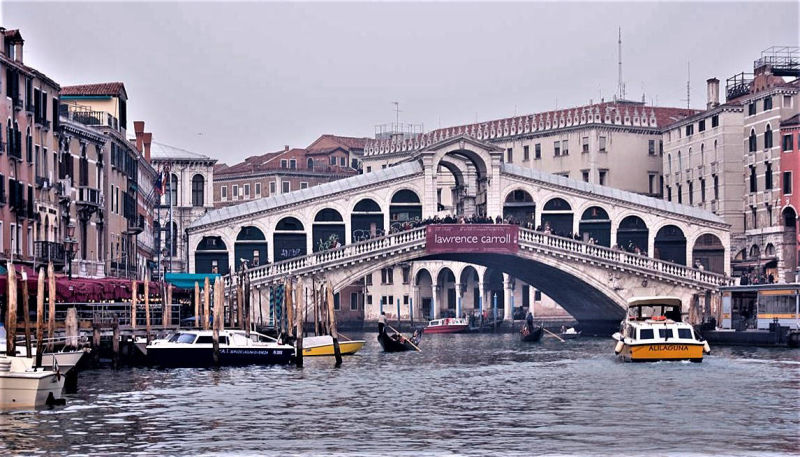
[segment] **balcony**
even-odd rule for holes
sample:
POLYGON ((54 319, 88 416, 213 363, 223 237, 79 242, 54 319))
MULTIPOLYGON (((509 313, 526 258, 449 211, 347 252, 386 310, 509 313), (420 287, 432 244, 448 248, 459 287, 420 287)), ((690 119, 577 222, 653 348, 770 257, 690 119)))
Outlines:
POLYGON ((78 205, 87 206, 97 207, 101 206, 102 202, 102 194, 98 189, 86 186, 82 186, 78 188, 78 197, 76 202, 78 205))
POLYGON ((711 200, 711 211, 715 213, 716 214, 719 210, 719 201, 717 200, 711 200))
POLYGON ((37 263, 46 263, 50 261, 57 265, 63 265, 65 261, 65 252, 63 244, 49 241, 34 241, 34 257, 37 263))
POLYGON ((131 219, 127 219, 127 228, 126 233, 134 235, 138 234, 144 231, 145 224, 144 215, 137 215, 136 217, 131 219))
POLYGON ((25 111, 29 114, 33 114, 35 111, 35 106, 33 103, 29 102, 25 104, 25 111))
POLYGON ((46 177, 37 175, 35 178, 36 189, 37 188, 46 190, 50 188, 51 186, 50 180, 46 177))
POLYGON ((23 108, 24 104, 22 99, 18 95, 13 98, 13 104, 15 111, 21 111, 23 108))
POLYGON ((711 173, 712 175, 716 175, 719 174, 719 162, 715 161, 711 163, 711 173))
POLYGON ((687 181, 691 181, 693 178, 693 169, 691 168, 687 168, 685 171, 686 175, 686 179, 687 181))
POLYGON ((42 119, 41 124, 43 129, 46 130, 50 130, 51 126, 51 122, 50 120, 42 119))

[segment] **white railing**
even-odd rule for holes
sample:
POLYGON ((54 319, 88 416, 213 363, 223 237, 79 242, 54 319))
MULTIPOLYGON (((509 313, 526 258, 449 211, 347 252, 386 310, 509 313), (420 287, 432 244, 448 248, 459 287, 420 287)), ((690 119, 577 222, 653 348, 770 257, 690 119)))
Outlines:
MULTIPOLYGON (((717 273, 709 272, 642 255, 596 245, 522 228, 519 228, 519 245, 524 248, 541 249, 550 254, 566 254, 607 264, 612 263, 626 266, 661 276, 668 276, 676 279, 692 281, 708 285, 726 285, 728 281, 727 276, 717 273)), ((425 226, 408 231, 401 232, 348 245, 335 249, 315 253, 253 268, 246 272, 251 283, 268 282, 284 276, 328 269, 358 261, 370 256, 387 256, 399 251, 406 251, 410 249, 421 249, 425 247, 426 234, 425 226)), ((226 287, 231 286, 232 275, 224 277, 226 287)))

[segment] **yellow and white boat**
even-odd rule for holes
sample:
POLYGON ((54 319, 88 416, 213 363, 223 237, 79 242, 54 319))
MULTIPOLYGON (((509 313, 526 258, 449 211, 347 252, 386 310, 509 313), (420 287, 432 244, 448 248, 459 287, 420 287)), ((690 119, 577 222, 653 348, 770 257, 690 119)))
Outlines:
MULTIPOLYGON (((333 338, 328 335, 308 337, 303 339, 303 356, 334 356, 333 342, 333 338)), ((340 353, 343 355, 349 355, 354 354, 364 346, 365 340, 339 340, 340 353)))
POLYGON ((708 342, 699 340, 691 325, 682 321, 681 313, 682 303, 678 297, 633 297, 628 302, 628 310, 626 318, 622 323, 621 331, 611 337, 617 341, 614 353, 626 361, 638 362, 668 360, 689 360, 695 362, 702 362, 704 353, 710 353, 708 342))

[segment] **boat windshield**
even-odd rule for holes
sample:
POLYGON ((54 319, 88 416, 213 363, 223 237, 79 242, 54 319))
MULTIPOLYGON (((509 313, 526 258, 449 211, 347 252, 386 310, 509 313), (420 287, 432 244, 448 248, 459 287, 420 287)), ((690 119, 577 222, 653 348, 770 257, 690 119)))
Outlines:
POLYGON ((167 341, 175 343, 191 344, 195 342, 196 335, 191 333, 176 333, 167 341))
POLYGON ((640 306, 630 307, 628 311, 628 318, 634 320, 640 320, 649 319, 653 317, 664 316, 677 322, 681 321, 681 316, 680 307, 673 305, 644 305, 640 306))

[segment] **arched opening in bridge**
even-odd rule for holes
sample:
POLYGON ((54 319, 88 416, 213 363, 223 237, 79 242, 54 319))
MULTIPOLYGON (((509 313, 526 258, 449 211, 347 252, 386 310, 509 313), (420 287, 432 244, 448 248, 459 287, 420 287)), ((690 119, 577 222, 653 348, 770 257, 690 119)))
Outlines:
POLYGON ((486 269, 484 280, 484 286, 488 294, 487 301, 483 304, 484 311, 487 316, 489 321, 492 321, 494 317, 493 313, 496 302, 497 314, 498 319, 502 320, 504 314, 505 300, 503 274, 500 270, 493 268, 486 269))
POLYGON ((515 189, 507 195, 503 207, 503 219, 514 219, 520 222, 524 227, 527 222, 534 226, 536 205, 531 195, 527 191, 520 189, 515 189))
POLYGON ((460 273, 461 301, 461 312, 470 315, 479 310, 481 302, 480 296, 480 277, 478 271, 474 266, 468 265, 462 269, 460 273))
POLYGON ((273 240, 274 251, 273 256, 275 262, 280 261, 299 256, 303 256, 307 254, 306 241, 306 233, 303 225, 297 218, 291 217, 285 217, 278 222, 274 231, 273 240))
POLYGON ((406 222, 422 219, 422 205, 419 197, 413 190, 403 189, 396 192, 391 198, 390 211, 390 223, 392 227, 399 226, 406 222))
POLYGON ((436 164, 438 173, 440 166, 445 166, 453 173, 454 179, 451 186, 452 204, 453 211, 457 215, 469 216, 474 215, 487 215, 486 199, 488 184, 488 167, 483 158, 478 152, 467 149, 460 149, 446 153, 442 159, 436 164))
POLYGON ((417 285, 419 305, 422 314, 421 319, 426 319, 432 317, 432 310, 433 292, 432 287, 433 281, 430 273, 427 269, 423 268, 418 270, 413 283, 417 285))
POLYGON ((246 261, 249 267, 257 266, 266 263, 268 258, 268 244, 264 233, 258 228, 254 226, 243 226, 240 230, 234 245, 234 261, 237 271, 241 268, 243 259, 246 261))
POLYGON ((359 201, 354 207, 351 213, 351 236, 352 242, 361 241, 383 235, 384 231, 384 221, 383 214, 379 205, 374 200, 366 198, 359 201))
POLYGON ((699 268, 702 264, 703 270, 719 273, 724 273, 725 261, 725 249, 720 239, 716 236, 712 234, 703 234, 695 242, 692 253, 693 266, 699 268))
POLYGON ((439 312, 437 317, 455 317, 456 305, 455 276, 452 269, 445 267, 438 271, 437 279, 436 302, 437 308, 439 312))
POLYGON ((450 214, 464 214, 464 197, 466 194, 467 188, 464 175, 467 167, 467 162, 460 160, 451 160, 443 159, 439 164, 436 181, 437 189, 436 205, 437 211, 444 211, 450 214), (450 174, 445 173, 446 169, 450 174))
POLYGON ((207 236, 202 238, 195 251, 195 273, 216 273, 224 275, 229 273, 229 256, 226 245, 219 236, 207 236))
POLYGON ((573 228, 573 214, 572 209, 568 202, 561 198, 553 198, 546 203, 543 208, 541 223, 543 231, 549 229, 551 233, 560 236, 571 236, 573 228))
POLYGON ((686 239, 681 229, 673 225, 666 225, 658 231, 655 238, 654 249, 655 249, 654 258, 663 260, 682 265, 686 265, 686 239))
POLYGON ((629 252, 645 254, 648 248, 649 232, 648 228, 644 220, 637 216, 628 216, 621 221, 617 230, 617 245, 629 252))
POLYGON ((584 211, 579 224, 579 232, 584 242, 592 240, 595 244, 603 246, 610 247, 611 233, 611 221, 607 213, 603 208, 596 206, 592 206, 584 211))
POLYGON ((312 232, 313 252, 317 252, 335 248, 346 243, 345 232, 345 225, 341 214, 335 210, 330 208, 326 208, 321 210, 316 214, 312 228, 312 232))

